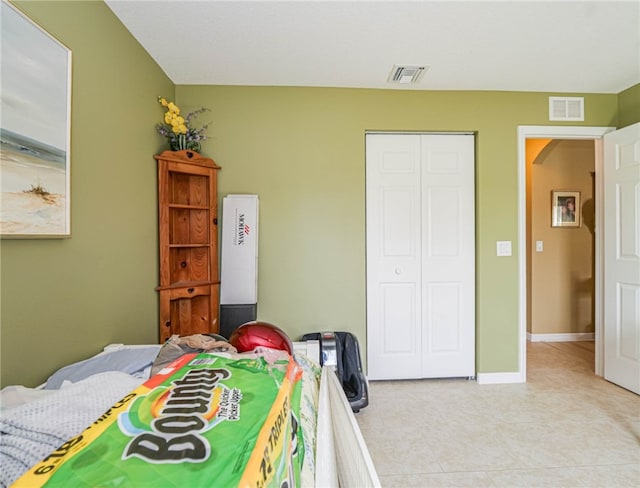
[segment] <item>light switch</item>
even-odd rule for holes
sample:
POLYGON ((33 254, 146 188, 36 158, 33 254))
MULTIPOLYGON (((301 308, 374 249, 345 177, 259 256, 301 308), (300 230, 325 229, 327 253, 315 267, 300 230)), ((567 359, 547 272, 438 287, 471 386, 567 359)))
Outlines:
POLYGON ((511 245, 511 241, 497 241, 497 256, 511 256, 512 254, 511 245))
POLYGON ((543 252, 543 241, 536 241, 536 252, 543 252))

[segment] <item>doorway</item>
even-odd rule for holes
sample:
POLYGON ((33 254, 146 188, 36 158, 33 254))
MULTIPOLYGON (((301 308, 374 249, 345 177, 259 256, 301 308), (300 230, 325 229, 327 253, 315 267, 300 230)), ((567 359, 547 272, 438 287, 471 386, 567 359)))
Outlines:
MULTIPOLYGON (((568 140, 581 139, 593 140, 595 153, 595 174, 601 173, 602 167, 602 138, 606 133, 616 130, 610 127, 571 127, 539 126, 521 126, 518 130, 518 179, 519 197, 518 210, 519 220, 518 231, 519 253, 519 329, 520 333, 519 354, 519 380, 526 383, 527 320, 528 315, 527 298, 528 289, 527 284, 528 279, 527 256, 527 176, 526 139, 564 139, 568 140)), ((594 224, 595 230, 594 290, 595 312, 595 373, 602 376, 603 372, 602 362, 603 354, 602 350, 603 346, 600 313, 600 306, 602 298, 602 260, 600 255, 602 235, 599 230, 598 223, 602 221, 602 186, 600 181, 596 179, 595 192, 594 224)))
POLYGON ((594 196, 595 190, 595 148, 593 139, 526 139, 527 175, 527 358, 534 343, 543 342, 559 350, 581 352, 567 357, 579 357, 582 363, 590 353, 591 371, 594 371, 594 356, 595 292, 594 288, 595 230, 594 196))

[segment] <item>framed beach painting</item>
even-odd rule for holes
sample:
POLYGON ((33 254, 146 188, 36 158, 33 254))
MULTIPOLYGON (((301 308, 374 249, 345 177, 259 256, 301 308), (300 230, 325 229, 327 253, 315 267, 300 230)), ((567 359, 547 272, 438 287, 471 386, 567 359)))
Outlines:
POLYGON ((579 191, 564 191, 554 190, 552 193, 552 202, 551 206, 552 218, 552 227, 580 227, 581 223, 581 200, 579 191))
POLYGON ((71 83, 71 51, 9 3, 1 0, 1 54, 2 88, 0 95, 0 108, 2 115, 0 122, 0 237, 5 238, 57 238, 70 236, 70 121, 71 83))

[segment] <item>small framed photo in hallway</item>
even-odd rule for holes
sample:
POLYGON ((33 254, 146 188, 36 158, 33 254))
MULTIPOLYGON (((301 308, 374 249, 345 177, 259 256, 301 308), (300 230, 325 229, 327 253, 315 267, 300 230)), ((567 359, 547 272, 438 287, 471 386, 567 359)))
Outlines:
POLYGON ((568 191, 552 190, 552 197, 551 211, 552 217, 552 227, 580 227, 581 223, 581 200, 579 191, 568 191))

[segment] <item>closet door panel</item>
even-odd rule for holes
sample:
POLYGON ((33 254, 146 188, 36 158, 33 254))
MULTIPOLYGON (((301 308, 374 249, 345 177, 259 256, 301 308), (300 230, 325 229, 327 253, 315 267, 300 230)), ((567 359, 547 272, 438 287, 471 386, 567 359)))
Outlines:
POLYGON ((421 338, 420 227, 420 190, 419 183, 420 161, 420 137, 367 135, 367 265, 368 377, 372 379, 417 378, 421 373, 421 338))
POLYGON ((422 216, 422 242, 423 326, 426 332, 423 336, 423 377, 454 377, 475 376, 475 260, 474 137, 470 135, 422 135, 421 146, 422 153, 421 190, 423 197, 422 216))

